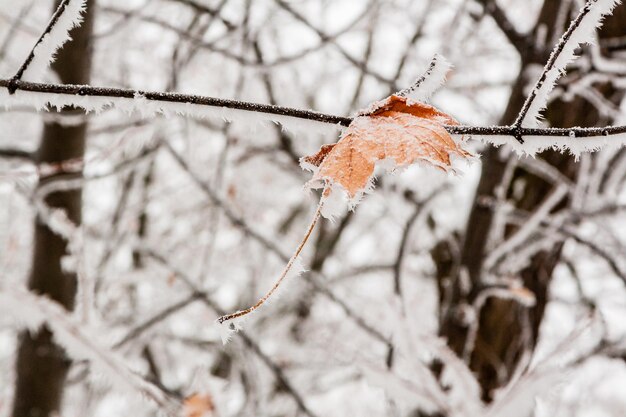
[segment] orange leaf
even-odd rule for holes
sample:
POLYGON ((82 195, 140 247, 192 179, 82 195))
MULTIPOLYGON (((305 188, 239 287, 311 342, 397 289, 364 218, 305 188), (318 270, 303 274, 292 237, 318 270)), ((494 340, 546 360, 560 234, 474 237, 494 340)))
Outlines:
POLYGON ((460 147, 450 136, 443 125, 458 125, 453 118, 431 106, 409 100, 404 97, 393 95, 382 101, 375 103, 369 110, 355 118, 336 144, 323 145, 317 153, 300 159, 302 167, 314 171, 313 178, 308 182, 310 186, 323 186, 324 190, 313 218, 303 238, 281 274, 267 293, 249 308, 219 317, 217 321, 224 332, 223 340, 226 341, 232 333, 240 329, 238 321, 257 310, 272 296, 289 274, 311 235, 320 215, 330 218, 337 214, 337 203, 341 204, 342 190, 347 193, 350 203, 353 207, 371 183, 376 164, 384 162, 388 170, 403 167, 416 162, 422 161, 447 171, 451 169, 451 154, 465 158, 472 156, 460 147))
POLYGON ((448 115, 429 105, 408 100, 404 97, 393 95, 375 104, 368 110, 356 117, 335 145, 324 145, 316 154, 302 158, 302 167, 314 170, 314 175, 308 185, 323 186, 327 184, 334 190, 338 185, 346 192, 351 203, 354 204, 370 185, 376 164, 384 162, 386 169, 392 170, 418 162, 423 162, 447 171, 452 170, 450 155, 467 158, 472 155, 461 148, 445 129, 443 125, 458 125, 458 122, 448 115))
POLYGON ((213 403, 212 398, 209 394, 201 394, 197 393, 189 396, 185 398, 183 405, 183 417, 211 417, 215 408, 213 403))

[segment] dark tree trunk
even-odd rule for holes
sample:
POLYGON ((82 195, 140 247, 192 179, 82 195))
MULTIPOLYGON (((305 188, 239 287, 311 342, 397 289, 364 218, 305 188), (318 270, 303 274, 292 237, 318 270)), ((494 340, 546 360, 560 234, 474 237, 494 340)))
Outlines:
MULTIPOLYGON (((483 265, 487 243, 493 220, 493 210, 488 200, 495 197, 497 188, 501 186, 507 191, 507 199, 519 209, 532 212, 545 200, 552 190, 552 184, 518 167, 510 183, 502 184, 507 160, 498 149, 488 148, 482 158, 482 172, 459 254, 455 257, 455 250, 448 242, 442 242, 434 248, 432 255, 437 265, 440 299, 440 333, 460 357, 464 355, 481 384, 484 401, 491 401, 495 389, 507 383, 518 365, 523 353, 534 349, 548 298, 548 292, 553 270, 560 260, 561 244, 557 245, 550 250, 537 253, 517 277, 535 294, 536 304, 532 307, 526 307, 514 301, 494 298, 489 298, 478 313, 478 326, 475 343, 467 353, 468 330, 463 306, 472 305, 485 286, 483 265), (521 196, 513 197, 513 181, 524 185, 521 196)), ((550 103, 545 115, 550 125, 560 127, 606 125, 593 105, 579 97, 567 103, 557 100, 550 103)), ((501 120, 501 124, 511 124, 525 99, 524 88, 529 82, 524 76, 527 65, 537 63, 537 57, 544 56, 546 51, 529 51, 528 56, 522 56, 522 69, 513 88, 507 108, 501 120)), ((572 156, 548 150, 539 156, 570 179, 576 180, 578 167, 572 156)), ((545 39, 553 39, 553 33, 560 34, 565 28, 555 27, 561 1, 546 1, 536 25, 551 28, 545 39)), ((626 7, 622 5, 615 10, 614 16, 608 18, 601 37, 623 36, 626 32, 626 26, 618 23, 626 21, 626 7)), ((595 86, 611 101, 620 100, 621 96, 607 86, 595 86)), ((508 236, 517 229, 509 225, 505 231, 508 236)))
MULTIPOLYGON (((50 331, 45 327, 33 334, 25 332, 20 335, 16 366, 15 400, 13 406, 13 417, 45 417, 55 412, 60 412, 64 382, 70 363, 63 350, 54 343, 50 331)), ((61 258, 67 254, 66 241, 51 231, 38 217, 35 224, 33 259, 28 285, 33 292, 44 295, 58 302, 69 310, 73 309, 77 283, 76 274, 64 272, 61 267, 61 258)), ((83 24, 71 32, 72 41, 68 42, 58 54, 57 60, 52 67, 63 83, 85 84, 89 82, 91 51, 90 35, 92 30, 94 1, 89 0, 83 24)), ((74 158, 82 158, 85 151, 86 123, 71 127, 52 122, 45 124, 39 148, 35 158, 37 163, 53 163, 74 158)), ((76 224, 81 224, 81 189, 51 193, 45 201, 51 207, 65 210, 69 219, 76 224)), ((83 174, 60 174, 40 178, 40 186, 61 175, 65 178, 74 178, 83 174)), ((63 112, 75 112, 79 110, 64 109, 63 112)))

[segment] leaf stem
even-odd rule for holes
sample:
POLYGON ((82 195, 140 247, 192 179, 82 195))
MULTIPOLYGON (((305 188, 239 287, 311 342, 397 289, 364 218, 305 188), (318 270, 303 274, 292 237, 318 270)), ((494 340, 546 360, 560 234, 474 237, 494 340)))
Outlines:
POLYGON ((217 320, 219 324, 223 324, 224 322, 243 317, 253 312, 262 306, 278 289, 287 276, 305 246, 313 231, 320 217, 322 208, 324 203, 324 197, 327 193, 329 189, 327 185, 324 189, 316 210, 304 236, 292 256, 289 260, 278 279, 275 282, 268 292, 253 305, 249 308, 226 315, 221 316, 217 320))

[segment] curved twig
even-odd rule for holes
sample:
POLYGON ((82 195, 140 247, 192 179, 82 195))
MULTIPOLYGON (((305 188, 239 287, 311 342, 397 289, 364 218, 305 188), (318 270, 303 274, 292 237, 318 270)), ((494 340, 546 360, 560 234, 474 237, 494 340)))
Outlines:
MULTIPOLYGON (((240 310, 234 313, 221 316, 216 321, 221 325, 225 322, 240 318, 249 314, 252 313, 259 308, 276 292, 289 273, 292 269, 294 265, 298 260, 299 256, 311 235, 321 215, 322 207, 323 209, 324 198, 321 197, 312 219, 301 241, 280 275, 268 292, 262 297, 252 306, 243 310, 240 310)), ((328 187, 324 191, 323 195, 327 195, 328 187)))

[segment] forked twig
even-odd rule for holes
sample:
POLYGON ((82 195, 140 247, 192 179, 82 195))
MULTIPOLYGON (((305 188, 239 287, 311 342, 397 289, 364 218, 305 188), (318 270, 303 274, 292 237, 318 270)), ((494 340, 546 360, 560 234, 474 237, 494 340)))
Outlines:
POLYGON ((574 50, 577 45, 584 42, 590 42, 587 40, 583 41, 576 32, 584 30, 583 27, 589 30, 586 24, 582 25, 587 17, 595 15, 594 28, 599 26, 603 16, 610 12, 615 5, 615 1, 606 0, 606 4, 599 5, 600 0, 587 0, 585 4, 575 19, 571 21, 570 25, 553 49, 547 62, 542 72, 525 101, 517 117, 512 126, 517 130, 514 136, 520 143, 524 143, 522 131, 522 126, 530 114, 531 117, 537 117, 539 113, 545 106, 547 101, 548 95, 553 88, 556 82, 564 72, 567 64, 575 58, 574 50), (536 104, 537 99, 543 101, 536 104), (564 60, 559 61, 562 57, 564 60), (570 46, 570 42, 574 44, 570 46))
MULTIPOLYGON (((62 0, 49 21, 47 26, 33 46, 27 57, 11 80, 12 81, 19 81, 34 58, 35 56, 35 51, 37 47, 52 30, 67 7, 71 0, 62 0)), ((9 94, 13 94, 16 91, 17 87, 11 84, 8 87, 9 94)))

